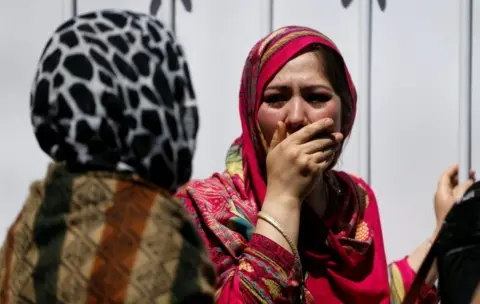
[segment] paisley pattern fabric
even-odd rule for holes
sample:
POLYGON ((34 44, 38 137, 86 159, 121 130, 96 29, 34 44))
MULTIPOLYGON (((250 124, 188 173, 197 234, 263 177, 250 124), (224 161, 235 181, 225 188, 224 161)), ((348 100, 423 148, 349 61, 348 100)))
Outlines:
MULTIPOLYGON (((225 172, 216 174, 206 180, 195 180, 180 189, 176 195, 190 214, 194 216, 197 228, 208 247, 218 275, 216 298, 218 303, 285 303, 295 303, 297 294, 296 289, 299 278, 293 255, 271 240, 254 232, 259 206, 246 195, 243 179, 241 144, 234 143, 228 151, 225 172)), ((335 234, 336 229, 325 232, 326 236, 314 236, 312 243, 320 246, 321 251, 339 251, 334 255, 343 254, 331 261, 332 255, 326 255, 322 257, 323 262, 333 266, 339 260, 344 264, 358 267, 365 255, 375 255, 379 265, 383 265, 383 269, 380 273, 383 280, 377 282, 369 288, 355 290, 354 295, 334 293, 328 303, 380 303, 400 304, 414 278, 415 274, 408 264, 406 258, 390 264, 387 268, 379 226, 371 226, 364 215, 369 214, 378 219, 378 207, 374 196, 369 186, 358 177, 338 172, 343 178, 354 181, 364 214, 349 234, 344 230, 335 234), (372 241, 381 249, 373 253, 369 252, 369 241, 373 228, 380 232, 372 241), (326 246, 319 239, 324 239, 330 245, 326 246), (371 293, 376 290, 380 292, 380 296, 371 293), (375 302, 369 299, 375 295, 375 302)), ((313 272, 307 276, 306 303, 323 303, 324 295, 314 296, 311 291, 318 292, 320 287, 331 288, 329 284, 318 282, 318 274, 314 269, 322 266, 312 262, 310 268, 313 272)), ((438 303, 438 298, 435 290, 425 284, 422 291, 420 303, 438 303)), ((304 265, 309 262, 307 238, 301 238, 305 245, 301 245, 304 265)), ((304 227, 304 234, 310 234, 309 230, 319 227, 304 227)), ((333 217, 328 222, 335 226, 333 217)), ((352 215, 349 226, 355 222, 352 215)), ((334 273, 327 273, 335 278, 334 273)))

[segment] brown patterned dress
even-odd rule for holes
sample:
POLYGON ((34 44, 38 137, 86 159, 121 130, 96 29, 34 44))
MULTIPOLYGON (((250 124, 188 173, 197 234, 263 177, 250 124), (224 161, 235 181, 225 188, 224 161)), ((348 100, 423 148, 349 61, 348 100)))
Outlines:
POLYGON ((50 165, 46 178, 31 185, 29 196, 21 212, 9 230, 0 254, 0 304, 17 303, 167 303, 213 303, 215 277, 214 272, 202 242, 188 216, 181 206, 166 192, 145 182, 138 177, 98 172, 83 174, 70 172, 62 164, 50 165))

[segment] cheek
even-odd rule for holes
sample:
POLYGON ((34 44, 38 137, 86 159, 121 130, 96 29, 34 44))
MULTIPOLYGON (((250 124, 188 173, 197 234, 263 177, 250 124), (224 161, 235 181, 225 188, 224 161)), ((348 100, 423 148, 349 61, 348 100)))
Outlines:
POLYGON ((266 142, 269 144, 272 138, 277 126, 278 121, 283 120, 285 115, 281 111, 277 109, 273 109, 269 108, 267 104, 263 103, 260 107, 257 114, 257 118, 258 124, 266 142))
POLYGON ((335 129, 336 131, 340 131, 342 122, 341 121, 341 107, 340 102, 335 101, 333 102, 329 102, 326 104, 320 109, 312 109, 309 121, 313 122, 318 121, 325 118, 330 118, 334 120, 335 124, 335 129))

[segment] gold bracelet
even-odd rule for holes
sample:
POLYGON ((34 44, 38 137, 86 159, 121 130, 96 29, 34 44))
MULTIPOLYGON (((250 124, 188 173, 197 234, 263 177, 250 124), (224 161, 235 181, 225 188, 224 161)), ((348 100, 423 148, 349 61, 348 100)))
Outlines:
POLYGON ((257 214, 258 218, 263 220, 270 224, 273 227, 282 235, 290 247, 297 263, 301 264, 300 256, 296 246, 295 245, 291 240, 286 233, 281 227, 281 226, 275 219, 261 211, 257 214))

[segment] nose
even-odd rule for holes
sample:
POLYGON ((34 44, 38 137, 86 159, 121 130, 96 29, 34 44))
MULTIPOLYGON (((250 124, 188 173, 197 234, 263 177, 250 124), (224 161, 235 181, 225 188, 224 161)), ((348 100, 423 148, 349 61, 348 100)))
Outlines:
POLYGON ((288 108, 287 117, 285 122, 287 129, 288 133, 293 133, 307 124, 307 120, 305 108, 305 101, 300 98, 294 98, 288 102, 288 108))

